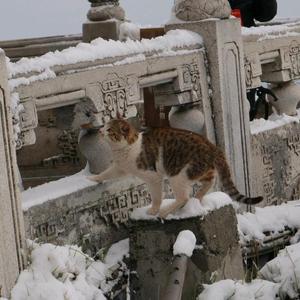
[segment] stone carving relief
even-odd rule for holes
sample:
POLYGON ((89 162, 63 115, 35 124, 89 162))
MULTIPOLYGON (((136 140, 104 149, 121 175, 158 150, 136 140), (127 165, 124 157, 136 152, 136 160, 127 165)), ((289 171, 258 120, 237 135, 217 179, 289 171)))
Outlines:
POLYGON ((154 87, 154 92, 156 105, 169 106, 173 105, 186 104, 195 102, 199 102, 201 106, 200 101, 202 99, 202 95, 200 81, 200 74, 199 67, 197 63, 192 63, 183 65, 177 68, 178 76, 174 81, 174 82, 158 85, 154 87))
POLYGON ((28 234, 31 238, 36 238, 40 241, 53 241, 57 240, 58 236, 62 236, 66 237, 75 229, 77 237, 75 241, 79 241, 79 235, 83 233, 94 233, 101 227, 108 231, 111 226, 118 228, 122 225, 126 225, 128 221, 130 212, 135 208, 145 206, 150 203, 150 197, 146 187, 143 183, 142 185, 135 186, 127 190, 122 190, 118 192, 114 193, 107 191, 103 192, 100 199, 96 202, 90 203, 86 205, 70 209, 62 207, 54 207, 52 215, 49 215, 47 221, 39 222, 40 214, 34 217, 31 212, 30 214, 26 213, 25 218, 31 218, 30 222, 30 226, 28 234))
POLYGON ((16 148, 18 149, 22 148, 23 145, 30 145, 35 143, 36 139, 36 137, 34 131, 38 124, 37 110, 36 109, 35 102, 33 98, 28 98, 24 100, 23 100, 21 105, 24 107, 20 113, 19 120, 19 125, 22 131, 18 134, 18 138, 16 142, 16 148))
POLYGON ((179 74, 178 78, 179 86, 180 91, 192 90, 193 96, 193 101, 200 101, 202 97, 201 93, 200 78, 200 73, 198 65, 195 63, 193 64, 187 64, 182 66, 178 71, 179 74))
POLYGON ((138 187, 124 191, 116 195, 109 195, 109 193, 105 194, 102 202, 100 205, 100 214, 103 219, 107 222, 111 221, 114 225, 118 226, 127 222, 129 218, 129 212, 135 208, 145 206, 150 203, 150 197, 147 190, 143 184, 138 187))
POLYGON ((299 77, 300 73, 300 46, 297 41, 293 41, 289 47, 289 55, 291 66, 291 75, 292 79, 297 78, 299 77))
MULTIPOLYGON (((289 75, 288 80, 290 80, 300 78, 300 46, 298 41, 297 40, 293 40, 289 45, 281 48, 280 51, 280 58, 277 63, 276 68, 276 69, 283 70, 289 70, 289 75)), ((283 80, 287 82, 287 79, 283 80)))
POLYGON ((255 165, 255 175, 260 178, 258 183, 261 187, 266 206, 267 205, 278 204, 287 200, 294 200, 300 198, 300 174, 300 168, 298 164, 300 153, 300 135, 297 131, 298 126, 296 125, 287 125, 279 131, 279 129, 274 129, 269 133, 263 133, 258 135, 252 136, 252 143, 255 165))
POLYGON ((77 143, 78 145, 78 133, 73 130, 63 130, 59 135, 57 138, 58 148, 61 149, 61 154, 51 157, 44 159, 43 159, 42 163, 44 167, 51 166, 55 166, 64 164, 69 163, 75 164, 79 163, 80 159, 79 157, 77 143))
POLYGON ((246 85, 247 89, 254 88, 261 86, 261 82, 260 77, 262 74, 262 70, 258 54, 256 53, 250 55, 246 57, 245 58, 244 62, 245 74, 246 85))

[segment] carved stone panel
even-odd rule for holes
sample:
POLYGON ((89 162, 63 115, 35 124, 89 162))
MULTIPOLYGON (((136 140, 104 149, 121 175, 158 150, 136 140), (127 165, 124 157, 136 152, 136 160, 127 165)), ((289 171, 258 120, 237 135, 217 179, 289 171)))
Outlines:
POLYGON ((300 199, 300 190, 299 186, 300 182, 300 141, 299 124, 294 123, 285 126, 260 133, 252 136, 251 141, 253 161, 252 176, 256 191, 264 197, 264 203, 261 205, 268 205, 279 204, 285 201, 300 199))
POLYGON ((25 212, 25 221, 27 238, 33 239, 37 239, 42 242, 51 242, 57 244, 66 244, 75 243, 80 245, 91 254, 95 255, 98 250, 124 238, 128 237, 128 233, 127 224, 129 220, 129 214, 134 208, 144 206, 149 204, 150 200, 149 194, 146 186, 139 181, 135 185, 132 179, 126 179, 121 182, 117 181, 110 183, 89 187, 80 191, 47 202, 41 205, 34 206, 25 212))

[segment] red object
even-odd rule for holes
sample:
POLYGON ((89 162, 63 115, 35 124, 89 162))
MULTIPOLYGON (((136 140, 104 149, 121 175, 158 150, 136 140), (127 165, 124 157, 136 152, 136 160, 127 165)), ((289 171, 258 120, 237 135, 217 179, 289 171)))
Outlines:
POLYGON ((231 15, 237 17, 235 18, 239 18, 241 21, 241 25, 243 26, 242 18, 240 9, 234 9, 231 11, 231 15))

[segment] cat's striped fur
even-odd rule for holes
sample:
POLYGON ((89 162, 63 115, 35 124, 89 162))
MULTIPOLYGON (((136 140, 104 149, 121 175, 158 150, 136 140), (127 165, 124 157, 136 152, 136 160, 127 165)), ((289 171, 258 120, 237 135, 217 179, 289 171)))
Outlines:
POLYGON ((152 207, 147 211, 151 214, 158 214, 162 217, 166 217, 170 213, 181 207, 188 201, 193 183, 201 183, 201 188, 195 196, 201 200, 213 184, 216 173, 218 173, 225 192, 234 200, 248 204, 255 204, 261 201, 263 197, 250 198, 239 193, 234 184, 231 178, 230 171, 223 152, 204 137, 189 131, 170 128, 150 128, 145 131, 140 133, 124 119, 113 119, 105 127, 104 132, 104 136, 110 145, 113 153, 114 163, 109 169, 98 175, 89 177, 90 179, 98 182, 131 174, 140 178, 147 183, 151 195, 152 203, 152 207), (174 204, 160 210, 162 198, 162 186, 164 177, 168 178, 176 200, 174 204))

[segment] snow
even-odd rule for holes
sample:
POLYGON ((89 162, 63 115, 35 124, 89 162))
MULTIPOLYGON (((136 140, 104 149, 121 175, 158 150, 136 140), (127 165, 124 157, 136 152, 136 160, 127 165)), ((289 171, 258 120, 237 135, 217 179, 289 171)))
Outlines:
POLYGON ((15 286, 12 291, 11 296, 11 300, 37 300, 39 299, 50 300, 54 299, 59 300, 99 300, 106 299, 103 295, 102 291, 95 286, 93 281, 89 279, 91 270, 96 271, 99 282, 105 279, 104 275, 106 268, 104 264, 99 262, 96 264, 89 258, 81 252, 81 249, 75 246, 66 246, 62 247, 49 244, 40 245, 32 243, 31 248, 33 248, 31 255, 31 265, 26 270, 22 271, 15 286))
POLYGON ((179 255, 186 255, 187 257, 191 257, 195 248, 196 244, 196 238, 193 232, 189 230, 184 230, 179 233, 175 242, 173 246, 173 254, 174 256, 179 255))
MULTIPOLYGON (((232 205, 233 203, 231 198, 226 194, 222 192, 214 192, 204 196, 201 202, 196 198, 192 198, 188 201, 184 207, 178 210, 172 214, 169 214, 166 218, 167 220, 176 219, 181 219, 207 215, 209 212, 227 205, 232 205)), ((147 210, 151 207, 149 206, 134 209, 130 217, 135 220, 158 220, 158 216, 155 216, 147 214, 147 210)), ((162 208, 174 202, 176 199, 164 199, 161 208, 162 208)))
POLYGON ((79 247, 75 246, 56 246, 52 244, 45 244, 39 245, 33 242, 29 242, 29 249, 31 250, 30 257, 31 264, 26 270, 22 271, 15 286, 12 291, 11 300, 54 300, 99 300, 106 299, 103 294, 103 291, 108 291, 113 287, 106 282, 110 274, 110 268, 114 265, 121 262, 124 256, 127 256, 129 251, 129 240, 127 239, 119 242, 111 247, 108 252, 104 263, 100 261, 95 261, 91 258, 83 253, 79 247))
POLYGON ((229 279, 217 282, 210 285, 204 285, 205 289, 198 297, 197 300, 275 300, 278 293, 279 285, 268 281, 262 280, 257 279, 248 284, 241 281, 234 281, 229 279))
POLYGON ((289 299, 296 299, 299 295, 300 285, 299 287, 300 279, 300 243, 293 245, 289 246, 279 252, 278 256, 272 260, 267 263, 259 272, 259 276, 264 279, 272 282, 280 284, 280 294, 282 297, 282 299, 286 299, 286 296, 289 296, 289 299))
POLYGON ((138 25, 130 22, 123 22, 120 26, 119 40, 124 41, 131 39, 132 40, 139 40, 140 38, 140 30, 141 26, 138 25))
POLYGON ((298 20, 297 22, 293 22, 285 24, 277 25, 271 25, 252 27, 248 28, 246 27, 242 27, 242 35, 245 36, 258 35, 261 37, 257 40, 259 41, 283 37, 294 36, 300 36, 299 29, 300 22, 298 20))
POLYGON ((140 41, 128 39, 124 42, 111 40, 108 41, 101 38, 97 38, 90 43, 81 43, 76 46, 65 49, 61 51, 49 52, 43 56, 32 58, 24 58, 14 63, 9 61, 7 62, 9 74, 9 83, 12 89, 21 84, 28 84, 33 81, 42 80, 49 78, 53 78, 55 75, 51 68, 55 66, 62 65, 75 64, 81 62, 94 61, 98 59, 102 59, 112 57, 120 57, 148 53, 155 54, 159 53, 163 55, 164 52, 168 53, 176 48, 180 48, 195 45, 203 45, 202 39, 198 34, 191 31, 183 30, 173 30, 168 32, 163 36, 151 39, 143 39, 140 41), (13 79, 19 75, 23 76, 29 73, 29 78, 24 77, 13 79))
POLYGON ((297 116, 290 116, 285 114, 279 115, 275 113, 271 115, 270 115, 268 120, 262 119, 264 118, 258 119, 254 119, 254 120, 250 122, 250 130, 253 135, 257 134, 261 132, 269 130, 280 127, 284 125, 289 124, 295 122, 295 123, 299 123, 300 117, 300 109, 298 109, 297 112, 297 116))
POLYGON ((266 237, 266 232, 272 232, 276 233, 282 231, 287 227, 291 229, 300 229, 300 201, 294 201, 278 206, 268 206, 263 208, 255 207, 255 213, 251 213, 237 214, 239 234, 240 234, 240 243, 245 244, 249 241, 253 239, 262 242, 266 237))
POLYGON ((86 177, 91 174, 85 169, 71 176, 65 177, 56 181, 49 182, 36 187, 27 189, 21 193, 22 202, 22 206, 24 211, 28 210, 31 207, 37 205, 42 204, 50 200, 70 194, 82 189, 92 186, 97 185, 97 183, 87 179, 86 177))
POLYGON ((124 239, 112 245, 107 253, 106 257, 105 258, 105 262, 108 266, 112 266, 116 264, 117 264, 117 262, 122 260, 124 256, 127 256, 129 252, 129 239, 124 239))
POLYGON ((223 280, 210 285, 204 285, 205 289, 196 300, 268 300, 283 299, 298 299, 299 295, 300 271, 300 243, 289 246, 279 252, 278 256, 267 263, 258 273, 258 279, 254 280, 248 284, 241 281, 223 280))

